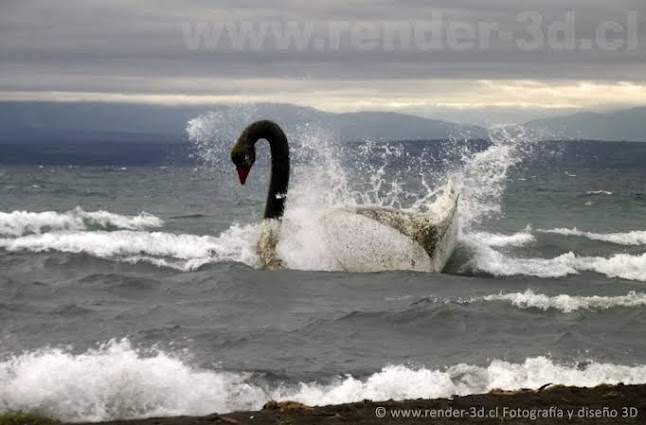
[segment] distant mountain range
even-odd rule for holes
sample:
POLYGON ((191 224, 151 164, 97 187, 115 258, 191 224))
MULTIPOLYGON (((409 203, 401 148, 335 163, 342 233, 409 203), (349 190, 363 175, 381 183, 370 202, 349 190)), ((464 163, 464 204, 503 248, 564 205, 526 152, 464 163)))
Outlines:
POLYGON ((226 127, 242 129, 248 122, 258 119, 273 119, 288 129, 305 124, 313 124, 333 133, 340 141, 349 141, 370 139, 379 140, 423 139, 427 140, 446 139, 453 137, 480 139, 487 137, 487 130, 482 127, 455 123, 390 112, 329 113, 311 108, 285 104, 259 104, 251 106, 231 106, 225 105, 203 106, 168 106, 129 104, 83 103, 0 102, 0 143, 47 142, 177 142, 186 138, 186 128, 188 121, 208 112, 227 117, 226 127))
MULTIPOLYGON (((454 137, 462 139, 486 139, 489 133, 483 127, 390 112, 329 113, 312 108, 286 104, 274 104, 268 103, 244 106, 217 105, 209 106, 167 106, 136 104, 29 102, 0 102, 0 143, 141 143, 177 143, 187 138, 186 127, 190 120, 210 112, 222 118, 222 127, 239 131, 250 121, 258 119, 273 119, 289 130, 306 124, 318 126, 332 133, 341 141, 372 140, 444 140, 454 137)), ((646 141, 646 107, 607 113, 586 112, 567 116, 531 121, 524 125, 534 131, 543 139, 564 140, 646 141)))
POLYGON ((524 125, 529 128, 538 132, 543 139, 560 140, 593 140, 616 141, 646 141, 646 107, 639 107, 634 109, 622 110, 606 113, 587 112, 561 117, 531 121, 524 125))
POLYGON ((138 142, 181 141, 185 134, 185 128, 187 121, 203 112, 205 108, 189 107, 178 108, 149 105, 126 104, 53 102, 0 102, 0 143, 51 142, 89 143, 96 142, 138 142))

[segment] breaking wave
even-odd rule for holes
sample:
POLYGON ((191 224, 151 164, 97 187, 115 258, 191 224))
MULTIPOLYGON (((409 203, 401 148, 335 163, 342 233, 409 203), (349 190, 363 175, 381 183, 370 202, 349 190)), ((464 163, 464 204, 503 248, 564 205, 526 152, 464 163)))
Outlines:
POLYGON ((494 295, 490 295, 471 301, 476 302, 480 300, 496 302, 496 301, 507 302, 518 308, 527 309, 533 308, 545 311, 552 309, 558 310, 565 313, 570 313, 579 310, 604 310, 621 307, 639 307, 646 306, 646 293, 636 293, 634 290, 623 296, 574 296, 563 294, 552 296, 534 293, 531 289, 521 293, 511 293, 494 295))
POLYGON ((490 247, 504 247, 508 246, 513 247, 518 247, 527 245, 535 242, 536 239, 530 232, 529 228, 522 232, 515 233, 511 235, 507 235, 496 233, 478 232, 470 233, 468 236, 470 240, 490 247))
POLYGON ((590 191, 586 192, 586 196, 601 195, 609 196, 613 195, 613 192, 602 190, 593 190, 595 191, 590 191))
POLYGON ((524 292, 500 293, 478 297, 453 299, 449 298, 426 298, 416 301, 412 305, 423 302, 447 304, 469 304, 487 302, 504 302, 521 309, 557 310, 564 313, 570 313, 580 310, 598 311, 624 307, 646 307, 646 293, 638 293, 631 290, 627 295, 615 296, 580 296, 561 294, 553 296, 537 293, 529 289, 524 292))
POLYGON ((602 241, 622 245, 642 245, 646 244, 646 231, 634 231, 618 233, 598 233, 583 231, 577 229, 557 228, 558 229, 543 230, 539 230, 539 232, 546 233, 557 234, 565 236, 570 236, 583 237, 592 240, 602 241))
POLYGON ((163 221, 156 216, 143 212, 137 216, 127 216, 110 213, 105 211, 87 212, 78 207, 74 210, 64 213, 60 213, 52 211, 40 212, 15 211, 8 213, 0 212, 0 236, 11 236, 15 237, 27 234, 39 234, 52 231, 69 230, 85 230, 94 228, 140 230, 148 228, 158 228, 163 226, 163 221))
POLYGON ((489 247, 480 245, 474 248, 474 256, 465 267, 475 272, 483 272, 501 277, 505 276, 524 275, 545 278, 556 278, 578 274, 585 271, 599 273, 611 278, 619 278, 638 281, 646 281, 646 254, 639 255, 621 254, 616 254, 610 257, 597 257, 579 256, 572 252, 569 252, 553 258, 516 258, 494 250, 489 247))
POLYGON ((68 350, 47 348, 10 357, 0 362, 0 411, 15 410, 34 411, 66 421, 102 421, 132 418, 223 413, 238 410, 259 409, 269 399, 298 401, 310 405, 322 405, 373 400, 432 398, 485 393, 494 389, 517 390, 524 388, 536 389, 548 383, 589 387, 601 384, 646 384, 646 366, 630 366, 586 361, 585 366, 575 363, 562 363, 546 357, 531 357, 519 364, 495 359, 485 366, 460 364, 439 368, 414 368, 402 365, 387 366, 365 378, 359 378, 348 375, 317 382, 270 382, 257 374, 197 368, 176 355, 157 350, 142 351, 133 348, 127 340, 110 342, 81 354, 74 354, 68 350))
POLYGON ((37 252, 56 251, 75 254, 84 253, 99 258, 135 263, 143 262, 162 267, 169 267, 183 271, 194 270, 207 263, 230 261, 240 262, 256 267, 259 263, 255 244, 258 237, 258 226, 240 226, 234 225, 218 237, 154 232, 120 230, 110 232, 106 231, 54 232, 24 236, 16 238, 0 238, 0 247, 10 251, 24 251, 37 252))

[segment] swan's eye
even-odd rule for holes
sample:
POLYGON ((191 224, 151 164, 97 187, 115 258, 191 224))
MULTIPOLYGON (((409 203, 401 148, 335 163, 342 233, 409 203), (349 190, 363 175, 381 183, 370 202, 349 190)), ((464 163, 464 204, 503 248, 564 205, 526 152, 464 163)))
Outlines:
POLYGON ((244 161, 245 165, 250 166, 253 164, 253 161, 251 156, 247 154, 247 155, 244 156, 244 161))

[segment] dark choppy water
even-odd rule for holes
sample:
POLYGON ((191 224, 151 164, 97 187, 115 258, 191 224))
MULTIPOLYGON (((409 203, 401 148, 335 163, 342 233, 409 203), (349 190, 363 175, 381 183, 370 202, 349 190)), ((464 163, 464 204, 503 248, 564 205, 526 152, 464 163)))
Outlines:
MULTIPOLYGON (((313 225, 317 203, 327 206, 357 198, 419 209, 427 194, 415 195, 421 178, 416 172, 384 170, 382 185, 369 177, 381 176, 379 167, 372 167, 360 190, 351 188, 353 179, 334 180, 343 172, 326 163, 315 178, 297 167, 286 220, 290 230, 280 251, 292 270, 269 272, 258 269, 254 245, 264 198, 266 169, 254 170, 248 187, 240 188, 229 165, 195 168, 3 167, 0 175, 0 409, 40 410, 64 419, 87 420, 174 414, 195 414, 258 407, 269 397, 294 399, 315 405, 365 399, 432 397, 539 386, 549 382, 579 385, 646 382, 646 193, 646 170, 575 170, 539 173, 516 166, 510 177, 508 151, 503 148, 469 157, 455 177, 462 193, 460 245, 445 274, 398 272, 359 275, 330 270, 313 225)), ((430 188, 437 176, 426 176, 430 188)))

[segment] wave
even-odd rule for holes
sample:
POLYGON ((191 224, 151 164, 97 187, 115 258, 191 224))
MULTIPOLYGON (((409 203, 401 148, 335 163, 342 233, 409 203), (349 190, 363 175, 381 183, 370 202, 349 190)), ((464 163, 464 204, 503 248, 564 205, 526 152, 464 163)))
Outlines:
POLYGON ((613 192, 602 190, 593 190, 595 191, 590 191, 586 192, 587 197, 588 196, 601 195, 609 196, 613 195, 613 192))
POLYGON ((64 421, 89 422, 135 418, 186 415, 204 415, 215 412, 224 413, 236 410, 258 409, 269 399, 298 401, 310 405, 321 405, 356 402, 366 399, 377 400, 450 397, 489 392, 494 389, 517 390, 524 388, 536 389, 547 383, 590 387, 602 384, 646 384, 646 366, 628 366, 587 361, 585 365, 560 363, 545 357, 527 358, 522 364, 493 359, 487 366, 460 364, 442 368, 414 368, 402 365, 388 366, 362 379, 347 375, 322 381, 294 383, 282 382, 269 383, 263 377, 250 373, 202 369, 191 366, 180 357, 157 350, 148 352, 134 349, 127 340, 110 342, 81 354, 74 354, 67 350, 48 348, 13 356, 0 363, 0 411, 13 410, 35 411, 64 421))
MULTIPOLYGON (((232 261, 258 268, 260 262, 255 250, 261 225, 233 226, 219 236, 204 236, 144 231, 145 228, 163 226, 163 220, 146 213, 135 216, 124 216, 103 211, 86 212, 78 208, 67 213, 45 212, 39 213, 15 211, 11 213, 0 213, 0 247, 10 251, 83 253, 100 258, 134 263, 144 263, 186 271, 195 270, 206 264, 232 261), (104 230, 90 230, 94 227, 104 230)), ((556 278, 588 271, 630 280, 646 281, 646 255, 618 254, 608 258, 578 256, 571 252, 550 259, 536 258, 515 258, 492 249, 500 247, 520 247, 536 241, 529 227, 523 231, 508 235, 484 232, 462 233, 460 239, 462 244, 474 248, 474 255, 464 268, 500 276, 526 275, 547 278, 556 278)), ((333 253, 321 244, 320 225, 315 221, 320 215, 310 213, 312 209, 296 206, 287 211, 283 228, 285 234, 277 249, 289 268, 304 270, 338 270, 333 253)), ((599 234, 571 229, 552 229, 539 232, 581 236, 627 245, 646 244, 646 232, 636 231, 624 233, 599 234)))
MULTIPOLYGON (((432 297, 412 302, 411 307, 421 303, 442 304, 468 304, 488 302, 505 302, 520 309, 558 310, 564 313, 569 313, 579 310, 597 311, 625 307, 641 307, 646 306, 646 293, 638 293, 632 290, 626 296, 577 296, 562 294, 552 296, 544 294, 536 293, 529 289, 524 292, 501 293, 477 297, 456 299, 432 297)), ((411 297, 401 297, 390 301, 406 300, 411 297)))
POLYGON ((471 302, 484 301, 497 302, 501 301, 510 303, 514 306, 523 309, 528 309, 532 308, 544 310, 554 309, 566 313, 570 313, 579 310, 606 310, 619 307, 629 307, 646 306, 646 293, 637 293, 633 291, 624 296, 574 296, 563 294, 552 296, 534 293, 531 289, 521 293, 511 293, 485 296, 481 298, 472 300, 471 302))
POLYGON ((593 257, 577 256, 572 251, 551 259, 537 258, 517 258, 505 255, 487 246, 475 246, 474 256, 464 267, 477 272, 488 273, 499 277, 519 275, 533 276, 543 278, 558 278, 578 274, 584 271, 596 272, 611 278, 619 278, 638 281, 646 281, 646 253, 641 255, 617 254, 611 257, 593 257))
POLYGON ((241 227, 235 225, 218 237, 168 233, 122 230, 110 232, 105 231, 53 232, 24 236, 16 238, 0 238, 0 247, 10 251, 22 251, 39 252, 56 251, 68 253, 84 253, 100 258, 118 260, 133 263, 146 262, 157 266, 170 267, 183 271, 194 270, 207 263, 227 261, 236 261, 256 267, 259 263, 255 246, 258 236, 258 226, 249 226, 241 227))
POLYGON ((110 213, 105 211, 87 212, 78 207, 74 210, 64 213, 50 211, 40 212, 15 211, 8 213, 0 212, 0 236, 9 236, 16 237, 28 234, 39 234, 50 231, 71 230, 85 230, 94 228, 111 229, 141 230, 149 228, 158 228, 163 226, 163 221, 154 215, 143 212, 136 216, 128 216, 110 213))
POLYGON ((623 245, 642 245, 646 244, 646 231, 634 231, 619 233, 598 233, 582 231, 577 229, 557 228, 555 229, 543 230, 539 230, 539 232, 544 233, 557 234, 565 236, 574 236, 587 238, 591 240, 595 240, 613 243, 623 245))
POLYGON ((518 247, 533 243, 536 239, 530 232, 531 228, 527 228, 524 232, 515 233, 511 235, 505 235, 497 233, 477 232, 466 234, 465 238, 469 239, 477 243, 491 247, 506 247, 504 246, 518 247))
MULTIPOLYGON (((14 212, 0 217, 5 225, 2 230, 14 237, 0 237, 0 247, 9 251, 45 252, 54 251, 76 254, 87 254, 95 257, 132 263, 144 263, 190 272, 206 264, 222 262, 238 262, 257 268, 260 264, 256 247, 261 225, 233 226, 219 236, 204 236, 135 230, 52 230, 58 228, 80 227, 85 229, 88 222, 106 227, 140 227, 161 225, 161 219, 148 215, 129 217, 104 212, 88 213, 78 209, 71 213, 28 213, 14 212)), ((556 278, 588 271, 630 280, 646 281, 646 254, 640 255, 618 254, 608 258, 578 256, 570 252, 552 259, 534 258, 515 258, 496 251, 494 247, 519 247, 536 241, 529 229, 510 235, 481 232, 462 234, 462 244, 475 248, 473 257, 464 268, 499 276, 527 275, 545 278, 556 278)), ((333 256, 319 244, 311 243, 318 239, 316 222, 305 227, 303 217, 315 218, 307 210, 293 209, 286 215, 284 240, 279 243, 278 250, 289 268, 305 270, 336 270, 333 256)), ((640 234, 633 233, 605 235, 610 239, 626 243, 639 241, 640 234)), ((575 232, 565 229, 555 229, 547 232, 575 232)))

